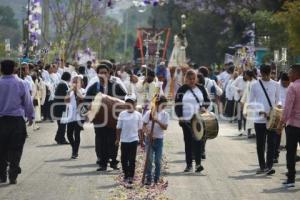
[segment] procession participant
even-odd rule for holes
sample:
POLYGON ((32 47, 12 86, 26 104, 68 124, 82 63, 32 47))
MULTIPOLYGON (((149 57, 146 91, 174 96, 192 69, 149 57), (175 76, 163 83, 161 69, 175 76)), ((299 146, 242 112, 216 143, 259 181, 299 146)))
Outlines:
POLYGON ((236 108, 234 98, 234 89, 232 85, 232 84, 236 79, 238 77, 238 73, 236 72, 234 72, 231 76, 231 77, 226 86, 225 94, 226 98, 225 109, 225 116, 230 118, 231 122, 233 118, 234 117, 235 117, 236 112, 236 108))
POLYGON ((64 72, 62 75, 61 80, 57 87, 55 91, 55 95, 53 107, 53 112, 54 116, 57 120, 57 122, 58 128, 56 133, 55 140, 57 143, 58 144, 68 144, 68 143, 65 138, 66 126, 66 124, 61 122, 61 121, 63 114, 66 110, 65 99, 69 90, 69 83, 71 79, 71 74, 68 72, 64 72))
POLYGON ((48 120, 52 121, 52 117, 50 112, 51 104, 53 103, 55 92, 55 86, 53 81, 54 80, 50 78, 50 73, 53 73, 52 65, 48 64, 44 67, 46 68, 42 70, 42 75, 44 82, 46 86, 46 94, 44 103, 42 108, 43 120, 44 121, 48 120))
MULTIPOLYGON (((283 110, 284 108, 285 103, 288 87, 290 83, 288 75, 286 72, 283 72, 280 77, 280 79, 278 83, 279 85, 279 92, 281 105, 283 106, 283 110)), ((275 154, 274 163, 278 163, 278 159, 280 154, 280 146, 282 138, 282 134, 276 134, 275 139, 275 154)))
MULTIPOLYGON (((206 89, 210 98, 211 102, 215 102, 216 98, 216 96, 221 96, 223 92, 221 88, 217 85, 215 81, 208 78, 209 72, 207 68, 208 67, 203 66, 199 68, 198 67, 198 72, 200 72, 203 76, 203 85, 206 89)), ((206 159, 206 140, 207 139, 203 138, 202 151, 201 159, 206 159)), ((212 105, 209 108, 209 110, 213 110, 216 114, 217 112, 215 109, 214 105, 210 104, 212 105)), ((200 81, 200 79, 197 80, 200 81)), ((199 84, 201 83, 199 82, 198 82, 199 84)))
POLYGON ((287 174, 287 180, 283 183, 285 187, 295 187, 295 178, 296 172, 295 167, 297 147, 300 142, 300 64, 296 64, 291 66, 289 73, 289 77, 291 82, 292 82, 289 86, 287 92, 283 114, 279 127, 281 130, 285 124, 286 128, 286 148, 287 152, 286 156, 288 173, 287 174))
POLYGON ((21 78, 27 82, 29 87, 30 93, 32 94, 33 87, 34 83, 31 76, 30 75, 30 71, 29 64, 24 62, 21 65, 21 70, 22 74, 20 78, 21 78))
POLYGON ((267 121, 271 108, 276 106, 280 103, 279 100, 279 87, 278 83, 270 78, 271 69, 270 65, 263 64, 260 68, 262 78, 257 81, 253 84, 250 92, 248 106, 255 112, 254 123, 256 135, 256 141, 257 153, 259 164, 260 169, 255 173, 260 174, 265 173, 268 175, 274 174, 273 164, 275 151, 275 136, 276 132, 267 129, 266 126, 267 121), (265 161, 265 146, 267 142, 267 158, 265 161))
POLYGON ((143 138, 141 133, 143 124, 142 123, 142 114, 135 110, 136 104, 136 97, 133 95, 129 96, 125 96, 125 101, 130 107, 129 109, 122 111, 119 115, 117 125, 117 136, 115 141, 115 145, 118 146, 121 140, 121 158, 122 168, 124 175, 124 181, 132 185, 135 172, 136 155, 138 143, 143 144, 143 138))
POLYGON ((136 86, 137 91, 143 98, 143 113, 144 113, 149 110, 149 106, 151 101, 156 93, 156 82, 155 75, 154 71, 150 69, 146 69, 147 71, 143 79, 141 79, 137 84, 137 88, 136 86))
POLYGON ((191 125, 191 120, 194 114, 198 114, 200 112, 204 112, 206 107, 208 108, 210 101, 206 89, 202 86, 197 84, 197 73, 193 70, 188 70, 185 76, 185 84, 178 89, 175 100, 175 112, 179 120, 179 125, 182 127, 183 131, 185 146, 185 151, 186 167, 184 172, 190 172, 192 169, 192 165, 193 155, 196 162, 196 172, 200 172, 203 170, 203 166, 201 166, 202 145, 202 141, 196 141, 193 137, 193 133, 191 125))
POLYGON ((245 90, 241 99, 241 101, 243 108, 243 115, 246 119, 246 125, 247 135, 249 139, 255 137, 255 134, 251 134, 251 129, 254 129, 254 123, 253 119, 254 117, 253 113, 250 112, 250 109, 247 108, 250 96, 249 97, 252 85, 256 80, 255 74, 254 74, 253 70, 246 70, 245 73, 245 77, 247 81, 246 89, 245 90))
POLYGON ((41 79, 39 79, 37 72, 34 72, 31 76, 34 83, 32 91, 32 96, 35 113, 35 119, 33 122, 33 131, 39 130, 41 128, 35 124, 37 123, 35 122, 40 122, 41 120, 41 108, 42 88, 43 90, 42 85, 41 79))
POLYGON ((198 70, 204 77, 204 84, 203 86, 207 89, 210 99, 213 102, 217 102, 215 101, 217 96, 221 96, 223 92, 221 88, 217 85, 216 81, 209 78, 209 71, 207 67, 203 66, 198 69, 198 70))
MULTIPOLYGON (((112 62, 108 60, 103 60, 100 62, 100 66, 101 64, 106 65, 109 69, 109 76, 110 74, 109 78, 111 82, 115 82, 119 85, 120 85, 123 91, 127 94, 128 92, 125 85, 121 80, 119 77, 115 76, 114 75, 114 71, 112 69, 114 66, 112 62)), ((89 80, 88 84, 86 88, 86 91, 88 91, 90 87, 96 83, 97 81, 99 84, 99 77, 97 76, 95 77, 90 80, 89 80)))
POLYGON ((97 77, 97 74, 95 70, 92 65, 92 62, 91 61, 87 61, 86 70, 85 74, 87 75, 88 79, 89 80, 90 80, 95 77, 97 77))
POLYGON ((247 84, 246 76, 244 72, 242 72, 242 68, 240 68, 240 73, 238 77, 237 77, 235 81, 233 81, 232 86, 234 90, 234 95, 235 105, 237 105, 237 115, 238 125, 238 129, 240 133, 239 136, 242 136, 244 131, 246 130, 246 119, 243 115, 243 108, 241 103, 241 99, 243 95, 246 88, 247 84))
POLYGON ((161 164, 163 149, 163 145, 164 131, 167 130, 168 125, 169 121, 169 115, 165 110, 165 108, 167 104, 167 98, 164 96, 160 96, 157 102, 156 101, 156 106, 157 110, 155 111, 154 116, 149 116, 151 115, 151 111, 150 110, 146 112, 143 118, 143 131, 145 135, 146 133, 147 148, 151 148, 149 158, 147 162, 146 171, 146 185, 151 185, 152 180, 152 166, 153 158, 155 163, 154 182, 155 184, 159 182, 160 178, 161 164), (154 125, 152 136, 149 135, 151 130, 152 123, 156 123, 154 125))
POLYGON ((69 103, 67 107, 68 116, 67 117, 67 137, 69 141, 72 148, 72 154, 71 158, 73 159, 77 159, 78 158, 78 154, 80 142, 80 133, 83 129, 84 118, 80 115, 79 108, 80 103, 82 103, 84 99, 85 91, 82 87, 83 76, 82 75, 78 75, 74 77, 73 77, 69 95, 66 98, 67 102, 69 103))
POLYGON ((0 95, 1 93, 0 100, 1 104, 0 105, 0 182, 4 184, 7 180, 7 166, 9 162, 9 168, 8 172, 9 176, 9 184, 16 184, 18 175, 21 173, 20 162, 27 133, 26 130, 26 125, 24 119, 25 116, 29 122, 29 125, 31 125, 34 118, 34 110, 31 97, 29 90, 25 85, 24 81, 15 76, 14 75, 16 64, 13 60, 3 60, 1 63, 1 72, 3 75, 0 79, 0 95))
MULTIPOLYGON (((85 88, 87 87, 89 79, 86 73, 86 68, 83 66, 79 66, 78 70, 78 74, 83 76, 82 88, 86 89, 85 88)), ((97 77, 97 74, 95 71, 96 75, 97 77)))
MULTIPOLYGON (((106 125, 101 125, 94 124, 95 134, 95 149, 98 161, 97 162, 100 166, 96 171, 107 171, 107 164, 111 158, 110 167, 114 169, 118 169, 118 163, 117 159, 118 147, 114 145, 116 138, 116 128, 111 128, 106 125)), ((94 98, 99 92, 103 93, 107 95, 121 99, 124 99, 126 93, 122 86, 115 80, 117 79, 111 79, 110 70, 111 65, 107 62, 101 62, 96 71, 98 75, 98 81, 97 81, 87 89, 86 98, 85 102, 91 102, 94 98)))

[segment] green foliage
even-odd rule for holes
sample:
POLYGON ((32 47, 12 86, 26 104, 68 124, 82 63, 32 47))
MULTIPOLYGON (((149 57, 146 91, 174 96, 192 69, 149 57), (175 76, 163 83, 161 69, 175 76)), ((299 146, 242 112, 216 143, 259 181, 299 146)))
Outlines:
POLYGON ((191 58, 191 60, 198 63, 202 65, 208 65, 217 61, 221 61, 225 58, 223 53, 229 44, 226 41, 224 36, 220 35, 224 27, 223 20, 218 16, 209 12, 201 12, 193 11, 189 16, 188 29, 187 36, 189 44, 187 51, 187 55, 191 58))
POLYGON ((4 58, 6 55, 5 48, 5 44, 2 42, 0 42, 0 58, 4 58))
POLYGON ((289 51, 293 56, 300 55, 300 8, 300 1, 286 1, 283 7, 280 12, 276 13, 277 14, 273 17, 277 22, 282 24, 285 27, 288 34, 288 43, 289 51))
POLYGON ((2 42, 6 39, 10 39, 12 48, 13 47, 15 47, 20 43, 21 39, 21 34, 18 25, 17 21, 14 17, 15 14, 14 13, 11 7, 7 6, 0 6, 0 42, 2 42))
POLYGON ((244 23, 248 25, 252 24, 250 23, 255 23, 256 27, 256 39, 261 41, 264 36, 268 36, 270 39, 270 41, 265 41, 257 45, 261 45, 267 47, 268 47, 272 50, 279 49, 287 45, 287 41, 288 37, 287 32, 285 28, 282 24, 275 20, 274 19, 274 15, 272 12, 265 10, 259 10, 253 13, 246 9, 242 9, 239 13, 239 15, 244 23))
POLYGON ((15 20, 15 16, 14 12, 11 7, 7 6, 0 6, 0 26, 2 26, 9 27, 14 29, 18 29, 18 24, 16 18, 15 20))

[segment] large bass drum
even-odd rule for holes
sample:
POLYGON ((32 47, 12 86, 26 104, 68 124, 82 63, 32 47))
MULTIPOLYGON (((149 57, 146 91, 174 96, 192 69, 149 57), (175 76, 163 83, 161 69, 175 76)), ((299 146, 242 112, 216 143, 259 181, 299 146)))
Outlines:
POLYGON ((114 97, 109 96, 101 93, 98 93, 93 101, 87 114, 88 119, 89 121, 94 123, 95 126, 97 126, 101 127, 106 126, 112 128, 116 128, 118 117, 120 113, 121 112, 127 109, 128 109, 128 105, 123 101, 114 97))
POLYGON ((206 139, 213 139, 217 137, 218 135, 219 130, 219 126, 217 118, 214 113, 210 112, 206 112, 204 113, 199 113, 194 115, 192 119, 192 128, 194 136, 195 139, 199 141, 200 140, 204 137, 206 139))
POLYGON ((276 107, 275 107, 271 110, 268 121, 267 122, 267 129, 270 130, 277 130, 277 127, 281 119, 283 111, 283 109, 276 107))

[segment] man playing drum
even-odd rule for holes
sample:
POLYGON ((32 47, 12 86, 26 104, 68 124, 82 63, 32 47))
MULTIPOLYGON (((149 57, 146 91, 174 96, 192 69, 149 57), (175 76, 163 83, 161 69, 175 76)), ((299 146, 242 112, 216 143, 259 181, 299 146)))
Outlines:
MULTIPOLYGON (((114 145, 116 138, 116 129, 105 125, 94 124, 95 132, 96 136, 95 137, 95 146, 96 154, 98 159, 97 163, 101 166, 96 171, 106 171, 109 159, 111 159, 110 166, 114 169, 118 169, 117 165, 118 163, 117 159, 118 146, 114 145)), ((101 62, 96 71, 99 78, 99 82, 94 83, 87 91, 86 98, 90 98, 95 96, 100 92, 106 94, 110 96, 115 97, 122 99, 126 96, 126 92, 124 90, 122 86, 112 79, 110 79, 110 69, 112 65, 109 61, 104 61, 106 62, 101 62)), ((113 111, 108 111, 111 112, 113 111)))

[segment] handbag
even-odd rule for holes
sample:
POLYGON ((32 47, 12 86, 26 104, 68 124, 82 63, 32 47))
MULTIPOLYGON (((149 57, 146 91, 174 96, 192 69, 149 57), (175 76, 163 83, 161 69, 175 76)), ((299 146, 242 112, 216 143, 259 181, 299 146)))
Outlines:
POLYGON ((60 123, 63 124, 67 124, 69 121, 69 107, 67 104, 66 109, 62 114, 62 118, 61 116, 60 123))

